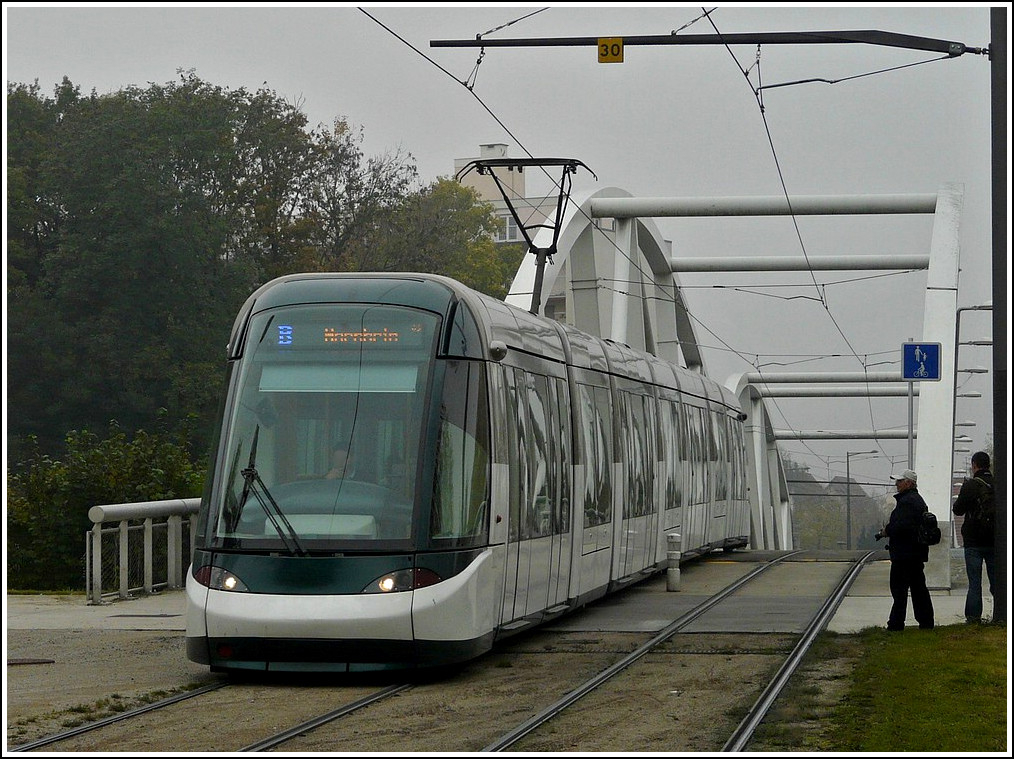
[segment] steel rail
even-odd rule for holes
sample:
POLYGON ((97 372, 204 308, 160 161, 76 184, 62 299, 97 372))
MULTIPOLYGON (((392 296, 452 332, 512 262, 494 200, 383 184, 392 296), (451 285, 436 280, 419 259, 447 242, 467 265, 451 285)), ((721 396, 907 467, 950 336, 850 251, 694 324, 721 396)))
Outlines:
POLYGON ((373 703, 385 699, 411 687, 410 683, 392 686, 352 703, 302 723, 240 749, 241 752, 259 751, 275 747, 291 739, 373 703))
POLYGON ((743 751, 793 673, 815 641, 818 634, 824 630, 861 571, 876 551, 871 551, 856 561, 808 624, 800 640, 722 749, 723 752, 743 751))
POLYGON ((227 680, 211 684, 155 702, 77 727, 67 731, 42 738, 32 742, 11 748, 12 752, 28 751, 77 736, 148 712, 157 710, 187 699, 219 689, 228 685, 227 680))
POLYGON ((626 669, 643 656, 659 646, 681 629, 697 619, 710 609, 760 574, 765 572, 785 560, 802 552, 794 551, 777 558, 755 569, 726 587, 673 622, 654 637, 630 654, 588 680, 534 716, 483 749, 484 752, 500 751, 512 745, 544 723, 560 713, 569 706, 601 685, 616 674, 626 669))

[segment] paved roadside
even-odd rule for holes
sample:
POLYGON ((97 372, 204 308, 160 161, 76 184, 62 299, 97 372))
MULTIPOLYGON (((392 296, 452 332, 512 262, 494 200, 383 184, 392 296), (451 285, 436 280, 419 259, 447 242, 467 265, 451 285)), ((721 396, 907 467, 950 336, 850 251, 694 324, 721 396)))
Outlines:
POLYGON ((84 594, 47 595, 7 594, 5 608, 5 630, 50 630, 63 629, 86 630, 143 630, 185 632, 185 592, 179 590, 158 593, 93 605, 89 604, 84 594))

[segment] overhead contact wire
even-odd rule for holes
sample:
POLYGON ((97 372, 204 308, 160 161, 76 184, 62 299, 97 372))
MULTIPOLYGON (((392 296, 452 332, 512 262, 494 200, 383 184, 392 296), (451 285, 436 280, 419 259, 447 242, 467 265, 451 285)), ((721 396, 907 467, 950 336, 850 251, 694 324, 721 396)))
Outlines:
MULTIPOLYGON (((481 53, 468 80, 460 80, 453 74, 417 48, 411 43, 364 9, 360 8, 363 13, 378 25, 449 77, 466 88, 473 97, 494 120, 518 145, 530 158, 535 158, 525 145, 493 110, 476 94, 470 81, 474 82, 476 72, 483 58, 481 53)), ((861 362, 857 353, 830 312, 809 263, 796 218, 791 208, 791 203, 774 148, 773 141, 765 118, 764 120, 765 128, 770 146, 775 159, 780 181, 787 201, 796 231, 811 277, 818 292, 819 300, 841 336, 848 346, 854 356, 861 362)), ((760 373, 759 356, 757 362, 751 362, 740 352, 730 346, 695 316, 684 302, 684 307, 688 316, 727 348, 731 352, 738 356, 760 373)), ((598 230, 617 252, 629 261, 639 272, 644 278, 645 272, 641 263, 630 256, 603 232, 598 230)), ((537 11, 495 28, 477 36, 477 40, 485 35, 516 23, 521 20, 528 18, 544 9, 537 11)), ((703 9, 702 15, 677 30, 673 30, 673 34, 689 26, 702 18, 707 18, 715 26, 707 9, 703 9)), ((553 177, 546 171, 544 167, 540 167, 548 179, 558 190, 562 188, 553 177)), ((754 94, 760 107, 763 117, 763 105, 762 100, 758 92, 754 89, 754 94)), ((593 221, 579 206, 577 210, 589 221, 593 221)), ((786 424, 791 427, 783 412, 775 405, 786 424)), ((677 301, 675 291, 670 301, 675 305, 677 301)), ((759 58, 760 52, 758 48, 758 59, 756 64, 759 69, 759 58)), ((735 61, 735 55, 729 50, 735 61)), ((742 67, 736 62, 742 72, 742 67)), ((870 410, 872 418, 872 405, 870 410)))

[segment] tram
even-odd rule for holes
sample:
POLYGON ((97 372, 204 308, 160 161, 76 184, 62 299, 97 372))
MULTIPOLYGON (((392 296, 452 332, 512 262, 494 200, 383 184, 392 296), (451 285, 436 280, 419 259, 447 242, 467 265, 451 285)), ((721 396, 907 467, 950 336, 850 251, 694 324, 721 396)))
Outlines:
POLYGON ((489 650, 497 640, 565 614, 667 567, 667 533, 681 534, 683 558, 749 544, 743 416, 733 393, 699 374, 482 295, 449 278, 426 274, 316 273, 287 275, 254 291, 237 316, 228 346, 228 383, 215 450, 194 532, 193 561, 187 576, 186 647, 188 658, 218 671, 357 671, 430 667, 464 662, 489 650))

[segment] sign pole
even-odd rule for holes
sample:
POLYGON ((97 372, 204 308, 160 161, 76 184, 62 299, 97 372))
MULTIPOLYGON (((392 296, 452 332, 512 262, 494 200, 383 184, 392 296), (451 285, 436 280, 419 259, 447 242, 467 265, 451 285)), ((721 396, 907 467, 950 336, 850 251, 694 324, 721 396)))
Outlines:
POLYGON ((910 469, 914 468, 914 382, 909 381, 908 384, 908 466, 910 469))
POLYGON ((902 379, 908 382, 909 417, 908 438, 908 468, 914 468, 914 381, 939 381, 941 377, 940 370, 940 343, 921 343, 917 344, 910 338, 908 342, 902 344, 902 379))
MULTIPOLYGON (((914 469, 914 382, 910 380, 908 383, 908 468, 914 469)), ((904 364, 904 347, 903 349, 903 366, 904 364)), ((909 338, 909 342, 913 342, 913 338, 909 338)))

